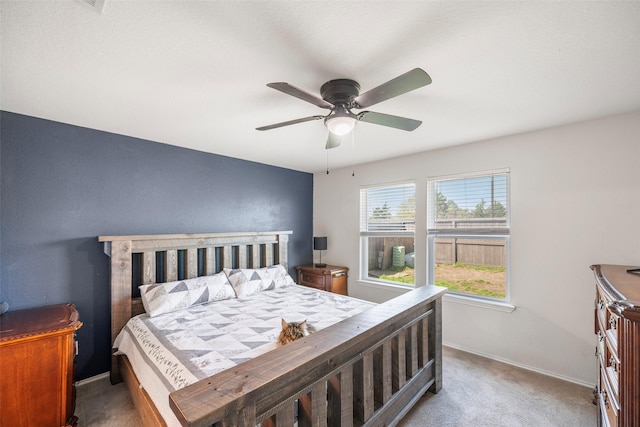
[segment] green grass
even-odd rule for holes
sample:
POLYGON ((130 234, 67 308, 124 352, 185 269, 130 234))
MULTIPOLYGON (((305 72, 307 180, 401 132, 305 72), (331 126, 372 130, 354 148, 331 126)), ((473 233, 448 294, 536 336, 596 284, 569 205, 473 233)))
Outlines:
MULTIPOLYGON (((466 280, 455 282, 449 281, 445 279, 436 279, 435 285, 445 287, 454 292, 481 296, 502 299, 506 297, 505 292, 495 292, 485 288, 492 283, 488 281, 480 279, 470 281, 466 280)), ((412 285, 415 283, 414 274, 414 269, 406 266, 401 268, 393 269, 396 274, 384 274, 379 277, 380 279, 398 283, 408 284, 412 285)), ((505 273, 505 267, 493 266, 481 266, 456 263, 454 267, 459 268, 496 273, 505 273)))
MULTIPOLYGON (((490 281, 480 279, 472 280, 464 280, 455 282, 444 279, 436 279, 436 285, 445 287, 454 292, 488 297, 493 298, 504 299, 506 296, 505 292, 488 290, 486 285, 491 285, 490 281)), ((454 268, 462 268, 470 270, 481 271, 493 273, 504 273, 507 268, 500 266, 493 266, 471 265, 456 263, 454 268)))
POLYGON ((407 276, 398 276, 386 275, 382 275, 381 274, 380 279, 390 281, 408 284, 414 284, 414 277, 413 275, 407 276))
POLYGON ((475 270, 480 271, 485 271, 489 272, 502 273, 506 271, 506 267, 496 266, 471 265, 465 264, 464 264, 457 262, 455 265, 456 268, 462 268, 475 270))
POLYGON ((380 279, 400 283, 409 284, 413 285, 415 283, 414 278, 414 269, 407 266, 403 266, 401 267, 392 267, 388 270, 395 272, 394 274, 384 274, 379 277, 380 279))

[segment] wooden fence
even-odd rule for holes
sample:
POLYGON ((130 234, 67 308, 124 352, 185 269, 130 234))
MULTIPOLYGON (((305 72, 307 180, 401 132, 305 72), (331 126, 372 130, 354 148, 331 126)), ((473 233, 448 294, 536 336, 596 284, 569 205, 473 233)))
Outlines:
MULTIPOLYGON (((435 264, 453 264, 458 263, 470 265, 499 266, 503 268, 506 264, 505 240, 496 239, 443 238, 442 238, 436 238, 435 247, 435 264)), ((414 252, 414 237, 369 237, 368 270, 388 270, 392 265, 393 247, 404 246, 406 255, 414 252)))
POLYGON ((436 238, 435 247, 435 260, 436 264, 453 264, 458 263, 470 265, 499 266, 506 266, 506 260, 505 241, 497 239, 479 239, 457 238, 436 238))
POLYGON ((393 247, 403 246, 405 249, 405 255, 414 252, 414 237, 369 237, 368 248, 368 262, 369 270, 387 270, 392 266, 393 258, 393 247))

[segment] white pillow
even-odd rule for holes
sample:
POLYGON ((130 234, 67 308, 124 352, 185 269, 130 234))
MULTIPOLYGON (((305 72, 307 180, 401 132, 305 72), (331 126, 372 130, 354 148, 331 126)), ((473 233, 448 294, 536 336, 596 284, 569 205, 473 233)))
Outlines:
POLYGON ((226 299, 235 298, 235 293, 225 274, 221 272, 211 276, 204 276, 191 279, 156 284, 144 285, 139 286, 141 297, 145 310, 151 317, 170 312, 213 301, 226 299))
POLYGON ((295 284, 294 280, 288 273, 284 266, 278 264, 267 268, 273 273, 276 283, 276 288, 284 287, 289 286, 295 284))
POLYGON ((291 285, 295 282, 288 274, 283 265, 275 265, 274 266, 256 269, 230 269, 226 268, 223 270, 227 276, 238 298, 246 297, 265 290, 269 290, 291 285))

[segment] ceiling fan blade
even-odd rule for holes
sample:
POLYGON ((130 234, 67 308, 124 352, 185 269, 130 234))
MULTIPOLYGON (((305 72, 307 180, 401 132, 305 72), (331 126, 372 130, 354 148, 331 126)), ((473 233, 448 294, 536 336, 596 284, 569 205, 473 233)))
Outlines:
POLYGON ((429 75, 423 69, 416 68, 362 94, 355 98, 356 108, 365 108, 389 99, 430 84, 432 81, 429 75))
POLYGON ((291 120, 270 125, 259 127, 255 129, 260 131, 273 129, 286 126, 309 121, 324 119, 326 116, 318 115, 314 115, 316 116, 311 116, 303 118, 291 120))
POLYGON ((319 107, 329 109, 333 108, 333 104, 330 103, 314 95, 304 91, 289 84, 284 82, 276 82, 267 84, 267 86, 273 88, 282 92, 313 104, 319 107))
POLYGON ((329 132, 327 142, 325 148, 326 149, 336 148, 336 147, 340 146, 341 142, 341 137, 329 132))
POLYGON ((365 111, 357 115, 358 120, 361 121, 408 131, 413 131, 422 124, 422 121, 387 114, 365 111))

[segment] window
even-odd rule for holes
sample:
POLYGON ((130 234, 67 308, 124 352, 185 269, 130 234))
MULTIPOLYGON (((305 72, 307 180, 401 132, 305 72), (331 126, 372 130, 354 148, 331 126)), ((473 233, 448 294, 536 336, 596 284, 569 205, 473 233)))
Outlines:
POLYGON ((509 223, 509 170, 428 179, 427 212, 428 228, 427 233, 428 271, 429 283, 449 288, 451 293, 506 302, 508 298, 508 263, 510 227, 509 223))
POLYGON ((415 183, 400 183, 380 186, 361 188, 360 196, 361 279, 414 286, 414 253, 415 215, 415 183))

